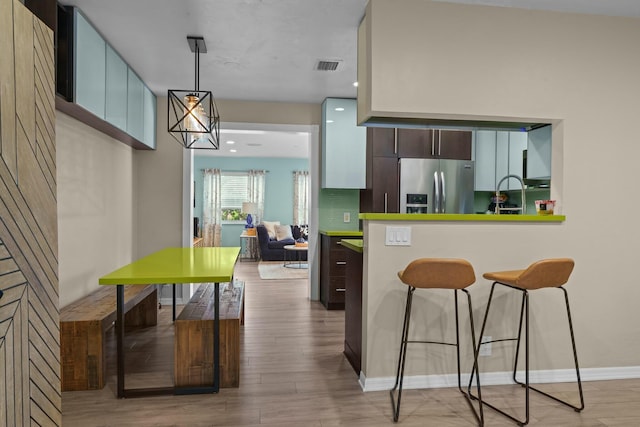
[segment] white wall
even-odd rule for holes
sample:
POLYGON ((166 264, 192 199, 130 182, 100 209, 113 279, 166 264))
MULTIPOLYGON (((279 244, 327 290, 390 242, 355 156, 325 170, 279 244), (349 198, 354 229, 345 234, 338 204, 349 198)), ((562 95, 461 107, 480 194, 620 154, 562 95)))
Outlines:
MULTIPOLYGON (((432 2, 421 0, 371 0, 369 12, 370 82, 364 90, 370 92, 370 115, 436 118, 522 120, 550 120, 553 125, 552 198, 559 200, 559 213, 568 216, 562 225, 541 224, 533 226, 506 224, 448 225, 418 229, 413 242, 434 242, 423 250, 373 252, 367 273, 372 291, 369 297, 367 352, 377 359, 367 361, 367 377, 391 376, 398 346, 389 346, 386 334, 400 328, 401 309, 394 295, 383 312, 376 310, 395 281, 392 275, 412 258, 429 255, 466 256, 473 262, 479 277, 483 271, 522 268, 542 256, 570 256, 577 262, 569 287, 582 368, 640 366, 640 327, 640 313, 636 308, 640 292, 634 269, 640 249, 640 228, 637 224, 640 201, 636 196, 637 160, 640 155, 640 139, 633 125, 640 116, 640 58, 636 41, 640 39, 640 20, 432 2), (379 322, 387 318, 399 320, 381 330, 379 322)), ((552 369, 568 365, 554 362, 549 354, 567 338, 555 332, 563 318, 546 314, 535 323, 552 341, 542 351, 542 367, 552 369)), ((474 294, 478 309, 486 302, 488 283, 480 278, 474 294)), ((375 226, 369 229, 370 245, 382 242, 381 231, 375 226)), ((438 371, 433 364, 426 371, 438 371)))
POLYGON ((58 231, 59 237, 59 305, 63 307, 89 293, 98 287, 98 278, 132 261, 134 246, 133 150, 122 143, 58 111, 56 115, 58 231))

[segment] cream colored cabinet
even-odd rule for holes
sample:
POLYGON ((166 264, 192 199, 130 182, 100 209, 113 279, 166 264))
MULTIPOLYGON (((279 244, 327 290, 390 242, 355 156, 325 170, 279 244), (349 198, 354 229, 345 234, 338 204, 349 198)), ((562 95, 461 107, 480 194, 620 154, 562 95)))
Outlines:
POLYGON ((362 189, 366 187, 366 128, 356 125, 357 103, 356 99, 326 98, 322 105, 322 188, 362 189))

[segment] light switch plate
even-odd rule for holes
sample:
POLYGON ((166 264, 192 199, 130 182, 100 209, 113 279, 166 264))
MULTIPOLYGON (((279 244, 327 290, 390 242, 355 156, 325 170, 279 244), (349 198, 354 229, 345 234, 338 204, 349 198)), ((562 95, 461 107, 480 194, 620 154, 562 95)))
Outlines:
POLYGON ((343 222, 345 223, 349 223, 350 221, 350 212, 344 212, 343 215, 343 222))
POLYGON ((385 231, 386 231, 385 242, 385 246, 411 246, 411 227, 405 227, 407 226, 400 227, 386 226, 385 231))

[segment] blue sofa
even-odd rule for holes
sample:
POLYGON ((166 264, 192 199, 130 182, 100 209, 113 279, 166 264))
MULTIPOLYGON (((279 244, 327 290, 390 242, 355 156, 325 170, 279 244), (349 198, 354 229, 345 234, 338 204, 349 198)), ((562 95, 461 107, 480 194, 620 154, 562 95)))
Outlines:
MULTIPOLYGON (((256 228, 260 251, 261 259, 267 261, 285 261, 285 251, 284 246, 289 245, 293 245, 297 239, 301 238, 301 233, 299 227, 295 225, 291 225, 293 239, 277 240, 269 237, 266 227, 263 225, 258 225, 256 228)), ((307 251, 299 254, 301 260, 307 261, 307 251)))

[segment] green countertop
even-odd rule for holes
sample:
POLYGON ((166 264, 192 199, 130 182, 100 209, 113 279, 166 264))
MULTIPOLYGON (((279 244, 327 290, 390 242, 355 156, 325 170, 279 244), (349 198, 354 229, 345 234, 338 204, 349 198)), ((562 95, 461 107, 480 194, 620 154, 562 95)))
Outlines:
POLYGON ((230 282, 232 278, 235 264, 240 250, 240 247, 198 247, 196 248, 167 248, 151 254, 99 278, 99 285, 174 283, 230 282))
POLYGON ((320 234, 323 234, 329 236, 343 236, 356 237, 360 237, 364 236, 362 231, 354 230, 319 230, 320 234))
POLYGON ((354 251, 361 253, 363 253, 363 240, 361 239, 342 239, 341 242, 342 246, 343 246, 354 251))
POLYGON ((472 222, 562 222, 567 218, 563 215, 506 215, 478 214, 418 214, 380 213, 360 213, 359 218, 365 220, 398 221, 440 221, 459 222, 463 221, 472 222))

